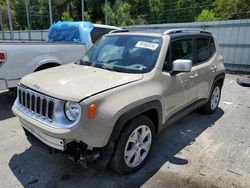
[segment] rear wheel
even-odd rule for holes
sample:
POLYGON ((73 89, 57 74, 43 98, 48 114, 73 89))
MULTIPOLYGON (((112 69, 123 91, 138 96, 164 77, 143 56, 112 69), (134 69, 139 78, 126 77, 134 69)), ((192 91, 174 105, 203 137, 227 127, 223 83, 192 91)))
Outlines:
POLYGON ((60 66, 60 64, 54 63, 48 63, 46 64, 45 64, 37 68, 34 72, 36 72, 48 69, 53 68, 59 66, 60 66))
POLYGON ((203 107, 202 109, 204 113, 210 114, 214 112, 215 112, 218 107, 220 101, 221 93, 221 84, 217 82, 214 87, 210 97, 208 101, 203 107))
POLYGON ((9 95, 11 98, 15 98, 17 95, 17 88, 9 88, 9 95))
POLYGON ((121 134, 117 143, 116 144, 116 148, 113 155, 111 162, 111 167, 116 171, 122 174, 130 173, 137 170, 144 164, 148 157, 150 152, 153 141, 154 135, 154 126, 152 120, 145 116, 139 116, 127 122, 124 129, 121 134))

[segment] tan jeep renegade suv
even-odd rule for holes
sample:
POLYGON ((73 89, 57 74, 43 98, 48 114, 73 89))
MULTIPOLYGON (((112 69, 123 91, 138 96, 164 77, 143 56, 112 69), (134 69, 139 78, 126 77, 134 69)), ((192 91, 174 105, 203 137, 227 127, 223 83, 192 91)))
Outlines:
POLYGON ((165 127, 181 118, 196 109, 200 108, 207 113, 212 113, 217 109, 220 99, 221 90, 225 75, 225 70, 217 42, 211 33, 205 31, 177 29, 179 30, 169 30, 163 33, 130 32, 126 30, 120 30, 106 35, 96 42, 93 46, 79 62, 31 74, 23 78, 18 87, 18 96, 13 107, 13 112, 19 117, 26 134, 32 134, 50 147, 70 154, 73 159, 84 165, 88 163, 105 167, 107 164, 120 173, 128 173, 139 169, 148 158, 154 138, 165 127))

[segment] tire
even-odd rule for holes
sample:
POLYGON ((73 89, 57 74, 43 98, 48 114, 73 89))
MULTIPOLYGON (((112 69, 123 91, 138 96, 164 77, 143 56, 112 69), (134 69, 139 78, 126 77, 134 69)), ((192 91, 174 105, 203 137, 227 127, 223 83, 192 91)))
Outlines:
POLYGON ((17 88, 9 88, 9 96, 12 98, 16 98, 17 94, 17 88))
POLYGON ((111 168, 121 174, 127 174, 135 171, 142 167, 148 158, 150 153, 154 138, 155 134, 155 128, 153 123, 151 119, 145 116, 140 115, 127 122, 124 127, 116 144, 115 150, 112 157, 111 162, 111 168), (143 131, 144 137, 139 138, 141 135, 143 131), (130 156, 127 154, 132 153, 130 156))
POLYGON ((220 83, 218 81, 214 86, 212 92, 208 101, 202 108, 202 111, 207 114, 210 114, 216 111, 218 107, 220 101, 221 95, 221 88, 222 88, 220 83))
POLYGON ((48 63, 46 64, 45 64, 37 68, 34 72, 38 72, 44 70, 52 68, 59 66, 60 66, 60 64, 54 63, 48 63))

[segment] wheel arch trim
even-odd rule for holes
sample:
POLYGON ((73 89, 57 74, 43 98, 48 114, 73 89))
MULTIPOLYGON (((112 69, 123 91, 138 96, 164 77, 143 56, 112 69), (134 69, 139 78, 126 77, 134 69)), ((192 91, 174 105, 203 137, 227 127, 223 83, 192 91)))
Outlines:
POLYGON ((207 102, 212 94, 213 90, 213 89, 216 83, 221 79, 223 79, 222 85, 220 86, 223 86, 224 81, 225 77, 225 73, 224 72, 219 74, 215 77, 215 78, 213 82, 212 86, 210 90, 209 97, 207 100, 207 102))
POLYGON ((156 130, 155 129, 156 134, 158 133, 162 124, 162 105, 160 101, 156 100, 154 100, 141 105, 135 107, 126 112, 119 117, 115 124, 110 137, 109 142, 111 142, 118 139, 119 136, 127 121, 128 121, 133 118, 150 110, 156 110, 157 114, 157 125, 154 125, 156 130))

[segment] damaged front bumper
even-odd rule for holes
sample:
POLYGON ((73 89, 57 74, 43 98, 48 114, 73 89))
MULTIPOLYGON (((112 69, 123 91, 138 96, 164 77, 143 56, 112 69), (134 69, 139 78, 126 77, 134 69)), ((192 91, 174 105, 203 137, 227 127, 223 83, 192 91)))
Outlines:
POLYGON ((23 123, 21 119, 20 122, 21 120, 21 125, 28 131, 37 138, 41 141, 47 145, 51 147, 62 151, 66 150, 66 145, 64 140, 63 139, 55 138, 45 134, 41 131, 39 129, 35 129, 35 128, 31 126, 27 126, 27 123, 23 123))

